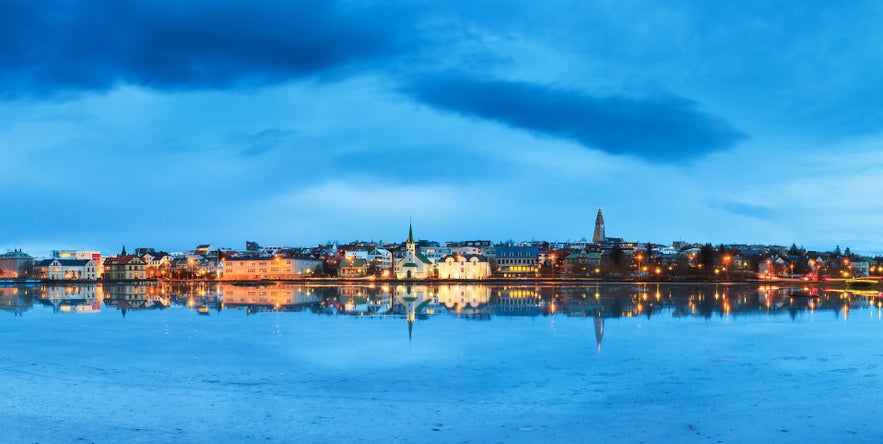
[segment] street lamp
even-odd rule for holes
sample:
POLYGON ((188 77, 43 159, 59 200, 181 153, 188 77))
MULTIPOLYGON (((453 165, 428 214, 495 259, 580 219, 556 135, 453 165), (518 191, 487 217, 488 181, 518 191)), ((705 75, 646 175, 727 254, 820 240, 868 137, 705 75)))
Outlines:
POLYGON ((728 254, 724 255, 722 259, 724 264, 725 276, 728 281, 728 269, 729 265, 732 260, 732 256, 728 254))
POLYGON ((554 254, 553 253, 550 257, 551 261, 552 273, 552 279, 556 278, 555 277, 555 267, 556 255, 554 254))

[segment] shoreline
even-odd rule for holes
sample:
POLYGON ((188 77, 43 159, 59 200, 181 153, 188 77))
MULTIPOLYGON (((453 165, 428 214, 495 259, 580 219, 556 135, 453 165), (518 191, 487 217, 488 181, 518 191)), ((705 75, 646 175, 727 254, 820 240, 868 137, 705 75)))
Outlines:
MULTIPOLYGON (((811 286, 824 285, 840 289, 863 290, 878 290, 882 288, 881 281, 875 284, 860 286, 852 286, 843 279, 834 279, 818 281, 809 281, 798 279, 741 279, 737 280, 715 279, 611 279, 589 278, 552 278, 548 277, 526 278, 491 278, 478 280, 458 279, 430 279, 422 280, 347 278, 330 277, 326 278, 314 278, 267 280, 201 280, 197 279, 163 280, 154 279, 142 280, 46 280, 33 278, 29 279, 0 279, 0 285, 50 285, 119 284, 142 285, 167 284, 228 284, 240 286, 263 286, 281 284, 359 284, 430 285, 461 284, 484 285, 500 284, 523 285, 527 284, 542 285, 618 284, 641 285, 654 284, 677 285, 708 284, 731 285, 794 285, 811 286)), ((869 277, 873 280, 881 278, 869 277)))

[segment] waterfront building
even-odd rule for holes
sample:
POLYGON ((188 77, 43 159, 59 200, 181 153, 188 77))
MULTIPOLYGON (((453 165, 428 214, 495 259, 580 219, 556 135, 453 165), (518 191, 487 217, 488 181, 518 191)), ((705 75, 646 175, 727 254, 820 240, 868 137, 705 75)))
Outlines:
POLYGON ((130 255, 122 254, 119 256, 106 258, 104 262, 104 270, 103 279, 112 281, 135 280, 142 280, 146 279, 146 262, 138 256, 133 254, 130 255))
POLYGON ((301 279, 313 275, 317 267, 321 266, 321 261, 313 258, 299 257, 286 257, 277 256, 273 257, 241 257, 225 258, 221 266, 223 272, 220 278, 227 281, 274 280, 301 279))
POLYGON ((485 257, 477 255, 468 255, 458 254, 456 255, 448 255, 442 258, 438 264, 438 275, 440 279, 480 280, 489 277, 491 273, 490 263, 485 257))
POLYGON ((505 278, 536 277, 539 271, 539 252, 538 248, 531 246, 496 246, 496 253, 495 262, 497 269, 497 274, 505 278))
POLYGON ((434 273, 433 263, 417 250, 413 237, 413 230, 409 224, 409 233, 406 242, 404 254, 395 264, 395 274, 398 279, 424 279, 432 277, 434 273))
POLYGON ((51 258, 66 259, 92 260, 96 266, 96 274, 97 278, 101 278, 103 274, 103 262, 101 252, 97 250, 74 250, 70 249, 68 250, 53 250, 51 253, 51 258))
POLYGON ((94 261, 90 259, 48 259, 38 262, 35 266, 35 270, 42 279, 61 281, 66 280, 83 280, 94 281, 98 279, 97 267, 94 261))
POLYGON ((14 250, 0 255, 0 277, 9 278, 18 278, 22 277, 33 267, 34 259, 29 255, 23 252, 19 249, 14 250))

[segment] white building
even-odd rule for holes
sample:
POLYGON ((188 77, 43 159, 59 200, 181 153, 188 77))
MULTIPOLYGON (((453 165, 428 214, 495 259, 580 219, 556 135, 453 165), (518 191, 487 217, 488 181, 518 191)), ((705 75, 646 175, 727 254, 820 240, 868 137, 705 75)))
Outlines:
POLYGON ((46 259, 38 263, 36 268, 42 278, 50 280, 87 280, 92 281, 97 280, 98 275, 96 265, 94 261, 90 259, 46 259))
POLYGON ((491 270, 490 264, 488 260, 482 256, 474 255, 450 255, 442 258, 438 265, 438 275, 440 279, 449 279, 478 280, 485 279, 490 276, 491 270))

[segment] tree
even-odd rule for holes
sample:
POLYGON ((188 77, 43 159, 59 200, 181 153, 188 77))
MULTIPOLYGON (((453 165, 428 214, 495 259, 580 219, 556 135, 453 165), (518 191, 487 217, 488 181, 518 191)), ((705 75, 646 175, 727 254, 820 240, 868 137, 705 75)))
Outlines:
POLYGON ((796 243, 792 243, 792 246, 789 248, 788 253, 789 255, 794 256, 799 255, 800 253, 800 251, 796 245, 796 243))
POLYGON ((839 245, 838 245, 835 247, 834 254, 837 258, 838 257, 842 255, 841 250, 839 245))
POLYGON ((715 262, 715 250, 711 243, 707 243, 703 246, 702 246, 698 254, 697 262, 704 268, 706 274, 710 273, 714 266, 715 262))

